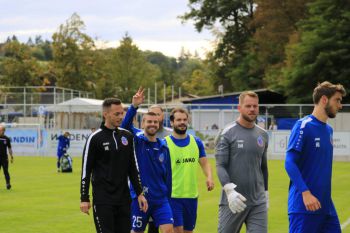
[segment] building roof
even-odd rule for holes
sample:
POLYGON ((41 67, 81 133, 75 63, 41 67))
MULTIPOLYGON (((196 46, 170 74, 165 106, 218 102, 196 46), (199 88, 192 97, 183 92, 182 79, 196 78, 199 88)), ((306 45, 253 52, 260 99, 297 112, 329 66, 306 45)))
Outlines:
MULTIPOLYGON (((226 103, 237 104, 238 102, 238 96, 244 91, 239 91, 241 92, 234 92, 216 95, 206 96, 195 98, 188 99, 183 101, 184 104, 199 103, 221 103, 219 104, 226 103)), ((261 104, 278 103, 285 103, 285 99, 286 99, 283 95, 272 90, 266 89, 257 89, 255 90, 251 90, 257 93, 259 97, 259 101, 261 104)))

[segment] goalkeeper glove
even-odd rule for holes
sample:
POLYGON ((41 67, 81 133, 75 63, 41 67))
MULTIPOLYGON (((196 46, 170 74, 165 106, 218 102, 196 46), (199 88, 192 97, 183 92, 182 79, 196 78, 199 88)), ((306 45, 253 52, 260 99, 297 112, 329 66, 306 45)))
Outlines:
POLYGON ((246 198, 244 196, 237 192, 235 190, 236 185, 232 183, 228 183, 223 187, 226 194, 230 210, 235 214, 241 212, 246 208, 246 204, 244 203, 246 200, 246 198))

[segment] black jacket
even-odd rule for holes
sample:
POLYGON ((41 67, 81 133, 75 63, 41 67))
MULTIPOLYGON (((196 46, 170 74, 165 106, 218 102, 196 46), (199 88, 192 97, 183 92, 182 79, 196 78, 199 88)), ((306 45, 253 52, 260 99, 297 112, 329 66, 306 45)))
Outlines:
POLYGON ((94 204, 102 204, 117 205, 124 204, 131 201, 128 183, 128 177, 138 195, 142 192, 142 188, 136 162, 135 160, 133 136, 130 132, 121 128, 118 128, 114 130, 109 129, 102 125, 101 128, 90 135, 86 142, 83 154, 82 165, 81 188, 81 201, 89 201, 89 193, 90 177, 91 177, 93 200, 94 204))

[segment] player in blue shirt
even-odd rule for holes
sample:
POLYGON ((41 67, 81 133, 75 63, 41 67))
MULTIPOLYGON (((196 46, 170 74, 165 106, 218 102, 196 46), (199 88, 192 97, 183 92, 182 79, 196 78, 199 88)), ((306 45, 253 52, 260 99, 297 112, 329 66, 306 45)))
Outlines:
POLYGON ((146 213, 139 210, 137 199, 133 198, 132 205, 132 228, 134 232, 144 232, 145 229, 150 217, 152 217, 156 225, 162 233, 173 233, 173 217, 169 202, 169 200, 171 193, 172 180, 171 171, 171 164, 169 151, 164 141, 156 138, 156 134, 159 128, 159 122, 157 114, 153 112, 144 113, 142 123, 144 127, 144 132, 132 126, 132 120, 135 115, 138 105, 142 103, 144 98, 143 93, 144 89, 140 88, 137 93, 133 96, 132 105, 128 110, 122 123, 121 127, 130 130, 134 135, 136 156, 139 168, 140 176, 144 194, 148 202, 149 207, 146 213))
POLYGON ((59 136, 57 139, 58 140, 57 153, 58 160, 57 161, 57 170, 59 173, 60 169, 60 159, 63 155, 67 153, 67 151, 70 146, 70 140, 69 138, 70 134, 69 132, 65 132, 64 134, 59 136))
POLYGON ((291 180, 289 190, 288 204, 289 224, 289 233, 341 233, 339 220, 331 198, 331 184, 332 172, 333 150, 333 129, 327 123, 327 119, 335 117, 337 112, 342 108, 341 100, 346 93, 344 88, 341 84, 335 85, 328 82, 323 82, 314 89, 313 95, 314 109, 311 115, 305 117, 296 122, 292 130, 286 154, 285 168, 291 180))

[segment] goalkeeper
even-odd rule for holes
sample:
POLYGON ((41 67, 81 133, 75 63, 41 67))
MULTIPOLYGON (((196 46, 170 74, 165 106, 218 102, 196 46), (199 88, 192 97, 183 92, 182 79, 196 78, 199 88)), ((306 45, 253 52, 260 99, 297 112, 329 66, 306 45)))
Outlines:
POLYGON ((239 118, 220 133, 216 146, 216 164, 218 177, 223 187, 219 208, 219 216, 218 233, 239 233, 244 222, 246 225, 247 233, 267 233, 268 183, 267 155, 268 136, 266 131, 255 124, 259 111, 259 102, 258 95, 254 92, 248 91, 242 93, 239 97, 239 104, 238 109, 240 113, 239 118))

